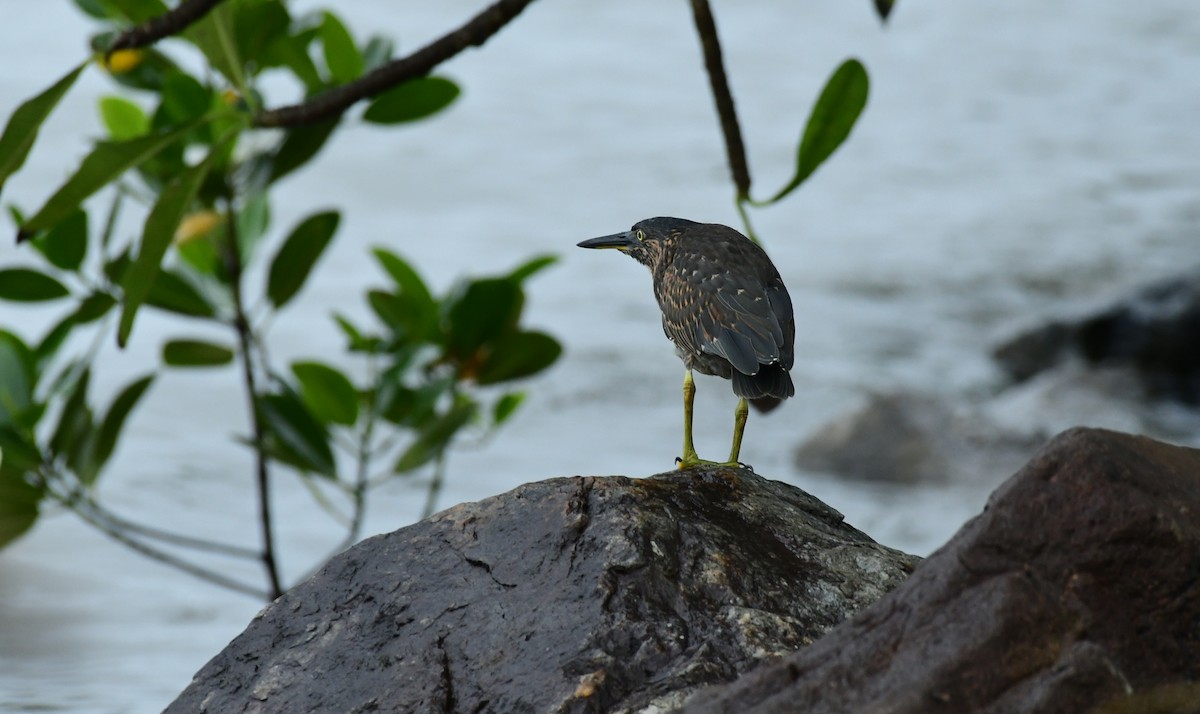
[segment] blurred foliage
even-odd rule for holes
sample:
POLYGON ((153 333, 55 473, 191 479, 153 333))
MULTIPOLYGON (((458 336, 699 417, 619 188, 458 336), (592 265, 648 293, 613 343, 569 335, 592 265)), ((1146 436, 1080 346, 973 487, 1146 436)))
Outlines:
MULTIPOLYGON (((391 58, 393 43, 385 38, 357 39, 332 10, 294 16, 282 0, 226 0, 180 35, 208 64, 192 73, 172 56, 185 48, 104 50, 121 30, 167 11, 162 0, 75 0, 103 29, 90 41, 97 54, 15 109, 0 136, 0 188, 24 164, 46 118, 89 65, 98 64, 121 91, 99 99, 98 118, 106 134, 43 204, 28 214, 8 206, 25 248, 0 270, 0 300, 60 307, 60 319, 32 342, 0 327, 0 547, 32 527, 47 500, 67 507, 111 536, 221 584, 231 584, 166 552, 165 544, 220 551, 220 543, 138 527, 103 508, 94 488, 120 444, 125 423, 152 385, 171 369, 223 369, 246 390, 252 432, 238 438, 255 452, 261 500, 271 498, 265 476, 284 465, 305 481, 320 504, 347 526, 347 544, 358 538, 367 490, 385 479, 423 473, 430 481, 430 509, 444 473, 447 449, 467 431, 485 435, 511 418, 524 398, 511 383, 540 373, 555 362, 562 350, 555 338, 523 326, 524 282, 553 261, 539 256, 504 274, 462 280, 445 295, 435 295, 413 265, 385 247, 374 250, 384 283, 364 295, 375 321, 364 325, 336 316, 347 350, 335 361, 299 360, 283 366, 269 360, 267 325, 294 302, 337 234, 341 214, 329 208, 300 218, 276 239, 270 192, 285 177, 306 167, 337 131, 338 121, 268 132, 254 128, 253 115, 262 102, 256 86, 265 74, 285 75, 304 97, 350 81, 391 58), (143 308, 170 315, 180 334, 161 345, 161 365, 121 388, 106 404, 97 403, 90 389, 101 340, 128 344, 143 308), (121 236, 116 216, 127 209, 144 214, 139 236, 121 236), (267 278, 258 295, 245 273, 263 262, 267 278), (204 336, 224 330, 225 339, 188 335, 203 326, 204 336)), ((366 105, 362 120, 388 126, 428 119, 456 101, 460 88, 446 77, 426 76, 384 91, 366 105)), ((267 591, 242 583, 229 586, 262 595, 279 594, 278 574, 267 572, 267 591)), ((260 549, 244 552, 273 569, 274 547, 268 535, 260 549)))
MULTIPOLYGON (((385 37, 358 38, 336 13, 325 9, 294 16, 284 0, 223 0, 199 17, 172 24, 189 2, 168 5, 162 0, 74 0, 103 29, 90 39, 93 55, 11 113, 0 137, 0 191, 27 159, 43 124, 85 70, 96 64, 122 91, 100 99, 97 117, 105 132, 66 180, 31 213, 7 206, 26 249, 13 265, 0 265, 0 301, 61 305, 61 317, 34 341, 0 328, 0 547, 30 528, 47 500, 65 506, 99 529, 136 549, 221 585, 270 598, 281 592, 271 531, 270 479, 281 465, 298 474, 318 503, 346 525, 347 537, 338 549, 358 539, 369 487, 395 475, 429 474, 428 513, 443 482, 447 450, 467 430, 486 435, 512 417, 525 399, 510 383, 538 374, 556 361, 562 350, 555 338, 523 326, 524 282, 554 260, 537 257, 504 274, 462 280, 444 295, 434 295, 416 268, 388 248, 373 251, 387 284, 364 295, 374 319, 369 326, 335 315, 347 347, 337 364, 307 358, 283 366, 270 361, 267 328, 277 314, 291 307, 338 232, 340 213, 328 208, 297 219, 286 233, 275 232, 270 191, 320 153, 347 117, 318 120, 366 98, 360 120, 380 126, 402 125, 433 117, 457 100, 459 85, 425 70, 466 47, 480 44, 520 10, 495 6, 401 62, 391 62, 395 43, 385 37), (119 445, 124 424, 154 381, 169 369, 225 369, 245 390, 251 432, 238 438, 253 451, 263 533, 260 548, 250 549, 148 528, 121 519, 99 503, 94 486, 119 445), (128 344, 143 308, 166 313, 181 332, 161 345, 161 366, 126 385, 104 406, 88 393, 101 339, 128 344), (259 84, 265 76, 284 77, 311 110, 331 95, 349 99, 332 110, 287 123, 264 107, 259 84), (263 564, 268 587, 256 588, 166 552, 166 545, 240 556, 263 564), (154 26, 178 30, 173 42, 133 49, 129 31, 154 26), (137 237, 118 235, 118 216, 123 210, 137 210, 144 221, 137 237), (393 70, 421 54, 442 58, 407 75, 393 70), (243 276, 265 260, 266 285, 254 286, 243 276), (189 335, 199 325, 225 331, 221 339, 189 335), (202 57, 201 71, 185 70, 182 54, 202 57), (265 131, 256 125, 275 122, 286 129, 265 131)), ((827 80, 800 135, 794 176, 766 201, 751 198, 749 173, 708 0, 692 0, 735 184, 736 205, 751 236, 747 207, 774 204, 800 186, 846 140, 865 106, 869 87, 866 69, 855 59, 846 60, 827 80)), ((895 0, 875 0, 875 10, 886 21, 895 0)))

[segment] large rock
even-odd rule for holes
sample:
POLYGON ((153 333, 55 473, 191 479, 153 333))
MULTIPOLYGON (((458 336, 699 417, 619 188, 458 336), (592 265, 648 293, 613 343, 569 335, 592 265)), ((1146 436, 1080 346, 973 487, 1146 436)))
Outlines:
POLYGON ((1060 435, 993 495, 985 512, 968 523, 948 544, 924 561, 903 585, 810 647, 759 668, 725 688, 698 693, 684 709, 688 714, 806 712, 968 713, 1131 713, 1200 712, 1200 451, 1171 446, 1145 438, 1078 428, 1060 435))
POLYGON ((716 468, 671 473, 639 480, 618 477, 560 479, 530 484, 498 497, 455 507, 415 525, 367 540, 331 561, 322 571, 272 604, 202 670, 167 712, 599 712, 671 710, 702 686, 731 680, 760 661, 802 648, 903 581, 918 559, 884 547, 842 522, 841 515, 803 492, 745 471, 716 468))
POLYGON ((1121 366, 1135 370, 1149 396, 1171 399, 1195 406, 1200 404, 1200 276, 1188 275, 1147 286, 1105 308, 1079 318, 1056 320, 1013 337, 995 349, 993 356, 1010 377, 1019 382, 1073 359, 1080 359, 1092 366, 1121 366))

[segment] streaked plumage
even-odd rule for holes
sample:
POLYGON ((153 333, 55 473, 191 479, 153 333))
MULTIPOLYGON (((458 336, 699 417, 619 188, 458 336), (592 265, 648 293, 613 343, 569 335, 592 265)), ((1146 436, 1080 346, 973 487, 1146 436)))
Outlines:
MULTIPOLYGON (((684 465, 689 465, 690 427, 690 369, 732 380, 733 392, 765 412, 795 394, 789 371, 794 363, 794 317, 791 299, 775 266, 760 247, 732 228, 716 224, 703 224, 683 219, 661 217, 640 221, 627 232, 581 242, 580 247, 620 249, 651 269, 655 296, 661 309, 664 330, 689 372, 685 380, 685 444, 684 465)), ((737 459, 744 416, 740 415, 730 462, 737 459)))

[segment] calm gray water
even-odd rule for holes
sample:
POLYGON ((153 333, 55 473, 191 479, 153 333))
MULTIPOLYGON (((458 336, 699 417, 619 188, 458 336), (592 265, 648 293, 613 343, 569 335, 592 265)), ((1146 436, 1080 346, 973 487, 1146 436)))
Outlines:
MULTIPOLYGON (((984 355, 991 342, 1043 317, 1100 303, 1139 283, 1194 265, 1200 213, 1200 17, 1189 0, 972 3, 937 0, 902 3, 886 32, 863 2, 778 3, 754 0, 716 7, 760 197, 787 181, 800 125, 827 74, 849 54, 862 57, 874 80, 869 109, 847 145, 796 196, 753 217, 797 303, 797 398, 768 419, 752 418, 742 456, 760 471, 811 490, 882 542, 916 552, 930 552, 981 507, 992 483, 904 490, 882 489, 794 471, 791 446, 877 389, 912 388, 967 401, 987 394, 999 379, 984 355)), ((382 280, 366 257, 366 247, 383 243, 411 258, 440 289, 462 274, 505 269, 535 252, 559 252, 564 260, 531 284, 529 323, 558 335, 568 348, 558 367, 534 384, 526 407, 498 439, 454 452, 443 506, 499 493, 525 481, 578 474, 646 474, 668 469, 678 448, 680 365, 662 336, 645 269, 618 255, 574 250, 577 240, 622 229, 648 215, 675 215, 737 225, 721 147, 686 3, 549 1, 537 3, 482 51, 469 52, 443 68, 466 88, 460 103, 438 120, 392 132, 359 126, 344 133, 312 170, 288 183, 278 194, 277 227, 324 206, 346 211, 340 238, 295 308, 272 328, 275 356, 334 359, 342 342, 325 315, 333 308, 362 316, 362 287, 382 280)), ((26 538, 0 553, 0 711, 153 712, 167 704, 202 664, 243 628, 261 604, 193 581, 110 544, 66 514, 51 514, 26 538)), ((218 371, 162 378, 130 426, 128 443, 101 489, 106 502, 130 516, 191 531, 254 539, 249 459, 230 437, 246 427, 234 378, 218 371)), ((49 83, 77 59, 86 27, 66 2, 30 4, 0 25, 0 113, 49 83)), ((78 138, 99 133, 93 105, 106 84, 95 73, 71 95, 3 199, 29 206, 44 198, 87 147, 78 138)), ((362 0, 338 5, 356 31, 390 32, 408 51, 472 14, 482 3, 402 3, 362 0)), ((1138 430, 1143 424, 1124 407, 1035 385, 993 405, 1011 423, 1061 428, 1078 422, 1138 430)), ((286 477, 276 495, 287 571, 296 577, 334 542, 337 532, 286 477)), ((108 353, 96 388, 109 393, 153 364, 159 343, 180 328, 146 314, 127 354, 108 353)), ((727 384, 700 377, 696 433, 701 455, 725 453, 733 403, 727 384)), ((412 522, 421 507, 419 484, 397 483, 377 493, 366 532, 384 532, 412 522)), ((37 335, 55 313, 3 305, 0 322, 37 335)), ((0 261, 11 263, 14 248, 4 241, 0 261)))

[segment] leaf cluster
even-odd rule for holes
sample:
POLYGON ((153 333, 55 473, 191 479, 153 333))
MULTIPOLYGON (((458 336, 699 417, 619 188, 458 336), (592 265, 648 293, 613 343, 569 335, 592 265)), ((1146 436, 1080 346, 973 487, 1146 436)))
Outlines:
MULTIPOLYGON (((367 489, 384 478, 441 469, 448 448, 468 428, 484 436, 513 416, 524 392, 493 388, 542 372, 558 358, 562 348, 551 336, 523 327, 524 280, 553 261, 542 257, 506 274, 463 281, 445 295, 435 297, 415 268, 385 248, 374 253, 389 283, 365 295, 378 323, 360 327, 338 316, 348 347, 340 361, 299 360, 280 368, 267 357, 268 325, 296 299, 332 242, 342 221, 338 210, 317 210, 274 239, 271 189, 317 156, 342 124, 341 119, 267 132, 254 125, 263 100, 256 87, 267 73, 286 77, 302 98, 317 95, 353 81, 392 59, 393 43, 382 36, 359 40, 331 10, 294 16, 282 0, 225 0, 178 35, 205 58, 209 71, 198 75, 160 48, 107 50, 124 30, 171 11, 162 0, 75 0, 103 28, 90 41, 95 54, 15 110, 0 133, 0 188, 24 166, 43 124, 89 66, 99 66, 122 91, 99 99, 98 118, 106 134, 34 211, 7 208, 26 250, 11 264, 0 265, 0 301, 65 306, 56 322, 33 342, 0 327, 0 547, 30 528, 47 498, 65 505, 112 535, 133 536, 95 501, 92 489, 118 447, 127 418, 166 369, 227 369, 247 393, 253 431, 238 438, 256 453, 261 498, 267 499, 271 468, 282 465, 315 482, 314 496, 357 537, 367 489), (97 405, 91 391, 98 344, 106 338, 127 345, 143 308, 165 313, 180 332, 161 346, 161 367, 127 384, 107 404, 97 405), (118 216, 131 209, 143 215, 137 235, 121 235, 118 216), (251 265, 265 260, 266 283, 258 287, 244 278, 251 265), (329 494, 344 496, 348 506, 338 507, 329 494)), ((425 120, 452 105, 461 90, 446 77, 421 76, 384 91, 368 101, 360 119, 380 126, 425 120)))

